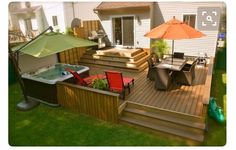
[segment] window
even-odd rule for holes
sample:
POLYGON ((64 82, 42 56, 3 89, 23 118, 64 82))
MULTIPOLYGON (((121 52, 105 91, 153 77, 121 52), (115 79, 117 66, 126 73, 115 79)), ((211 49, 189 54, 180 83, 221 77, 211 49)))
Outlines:
POLYGON ((58 24, 57 16, 52 16, 53 24, 53 26, 57 26, 58 24))
POLYGON ((195 14, 191 14, 189 15, 188 13, 187 15, 183 15, 183 22, 192 27, 195 28, 196 16, 195 14))
POLYGON ((38 30, 37 20, 35 19, 31 19, 32 29, 33 30, 38 30))
POLYGON ((113 42, 115 45, 132 46, 134 45, 134 17, 132 16, 123 16, 125 17, 120 17, 112 18, 113 37, 113 42))

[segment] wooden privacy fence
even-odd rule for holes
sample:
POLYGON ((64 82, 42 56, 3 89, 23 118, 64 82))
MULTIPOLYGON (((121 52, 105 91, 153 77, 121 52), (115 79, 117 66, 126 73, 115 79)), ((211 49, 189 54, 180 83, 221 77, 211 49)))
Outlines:
MULTIPOLYGON (((77 65, 80 59, 86 51, 86 48, 73 48, 68 50, 67 50, 59 53, 59 62, 63 63, 74 64, 72 65, 77 65)), ((74 36, 79 38, 83 38, 83 39, 85 38, 84 33, 84 29, 81 27, 77 28, 75 28, 74 31, 74 36)))
POLYGON ((110 122, 115 123, 119 122, 118 121, 118 102, 119 98, 117 97, 120 95, 106 91, 103 91, 91 88, 81 86, 64 82, 58 82, 57 85, 57 93, 58 103, 62 106, 76 112, 82 113, 93 116, 99 119, 110 122))
MULTIPOLYGON (((101 29, 102 29, 101 24, 99 20, 90 20, 88 21, 83 21, 83 27, 74 28, 73 30, 74 32, 74 36, 79 38, 88 39, 88 38, 91 34, 91 31, 97 31, 101 29)), ((86 48, 75 48, 65 51, 59 53, 59 61, 62 63, 67 63, 77 65, 80 59, 84 54, 86 52, 86 48)))
POLYGON ((88 21, 83 21, 84 34, 85 38, 88 38, 90 35, 92 30, 93 31, 97 31, 102 29, 102 28, 101 24, 99 20, 90 20, 88 21))
POLYGON ((70 64, 77 65, 80 59, 86 51, 86 48, 72 48, 72 49, 64 51, 59 53, 59 60, 61 63, 65 63, 70 64))

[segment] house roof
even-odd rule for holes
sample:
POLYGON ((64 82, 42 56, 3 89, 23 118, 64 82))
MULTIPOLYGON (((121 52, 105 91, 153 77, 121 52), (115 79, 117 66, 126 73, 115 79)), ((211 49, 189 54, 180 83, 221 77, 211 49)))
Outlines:
POLYGON ((99 3, 101 4, 97 6, 94 10, 98 10, 96 11, 103 10, 119 9, 122 8, 135 8, 144 7, 148 7, 150 6, 152 2, 101 2, 103 3, 99 3))

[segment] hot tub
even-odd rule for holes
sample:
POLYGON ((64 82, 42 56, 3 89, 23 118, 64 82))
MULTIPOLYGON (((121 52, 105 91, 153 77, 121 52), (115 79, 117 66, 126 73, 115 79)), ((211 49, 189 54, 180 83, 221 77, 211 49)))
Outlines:
POLYGON ((67 64, 57 63, 57 64, 50 66, 38 69, 37 71, 30 72, 22 74, 22 78, 25 86, 28 97, 41 102, 47 104, 51 106, 58 106, 57 95, 56 83, 59 81, 63 81, 72 82, 73 80, 73 76, 69 72, 65 71, 65 68, 70 68, 74 70, 83 77, 87 77, 89 74, 89 68, 85 66, 77 65, 71 65, 67 64))

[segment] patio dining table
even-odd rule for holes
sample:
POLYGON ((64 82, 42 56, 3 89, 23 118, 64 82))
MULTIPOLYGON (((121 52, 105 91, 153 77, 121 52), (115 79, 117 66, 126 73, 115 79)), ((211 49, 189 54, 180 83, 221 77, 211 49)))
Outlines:
POLYGON ((173 64, 172 62, 172 58, 170 57, 168 57, 164 59, 160 62, 162 63, 157 64, 155 67, 159 68, 166 69, 173 71, 181 71, 181 70, 184 66, 186 64, 187 60, 183 59, 175 58, 173 58, 173 64))

